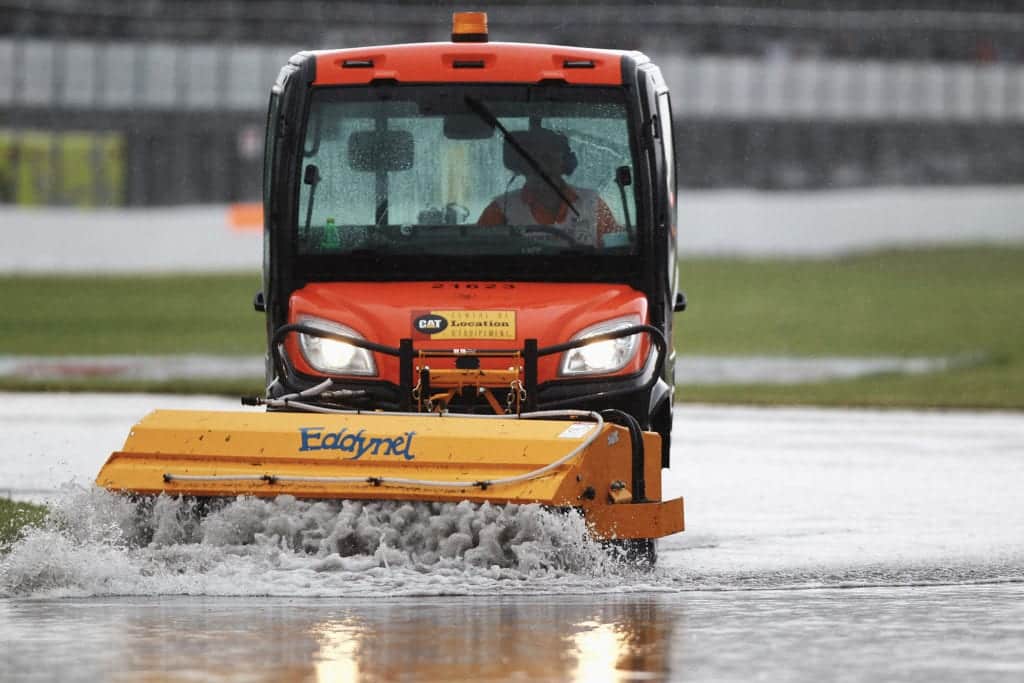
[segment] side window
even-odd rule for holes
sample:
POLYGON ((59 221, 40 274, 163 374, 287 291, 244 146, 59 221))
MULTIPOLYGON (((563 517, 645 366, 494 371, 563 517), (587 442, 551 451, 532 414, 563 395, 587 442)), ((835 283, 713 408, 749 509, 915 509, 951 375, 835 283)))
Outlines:
MULTIPOLYGON (((667 271, 673 294, 676 290, 678 279, 677 231, 676 222, 676 167, 671 106, 668 92, 662 92, 658 98, 658 114, 664 151, 664 160, 667 207, 668 214, 667 219, 668 244, 667 255, 667 271)), ((668 320, 671 324, 671 314, 668 320)))
POLYGON ((271 94, 268 110, 264 152, 263 185, 264 215, 269 217, 275 143, 280 100, 280 96, 276 91, 271 94))
POLYGON ((669 95, 666 91, 658 96, 658 115, 664 147, 667 191, 667 195, 670 210, 675 208, 676 200, 676 168, 674 144, 672 125, 672 115, 669 95))

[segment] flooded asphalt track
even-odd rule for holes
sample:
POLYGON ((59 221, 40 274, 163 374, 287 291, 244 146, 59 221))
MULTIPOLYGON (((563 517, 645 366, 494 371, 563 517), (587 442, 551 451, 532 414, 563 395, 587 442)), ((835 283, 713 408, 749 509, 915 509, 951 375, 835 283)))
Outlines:
POLYGON ((582 596, 405 599, 367 598, 336 600, 233 598, 146 598, 55 601, 4 601, 0 606, 6 680, 125 681, 235 680, 240 681, 577 681, 587 683, 613 681, 1019 681, 1024 673, 1021 645, 1024 634, 1024 593, 1019 586, 974 586, 966 587, 850 589, 582 596))
MULTIPOLYGON (((120 502, 77 485, 66 487, 54 507, 64 515, 61 524, 28 537, 0 562, 0 680, 125 680, 366 681, 411 680, 1020 681, 1024 674, 1024 415, 989 413, 687 407, 678 408, 673 470, 665 472, 667 494, 687 496, 687 532, 661 542, 659 568, 643 573, 601 560, 570 520, 523 507, 510 517, 480 509, 446 509, 451 525, 430 527, 435 535, 410 533, 425 510, 358 512, 284 500, 257 507, 232 504, 201 529, 183 527, 173 504, 151 513, 144 541, 136 540, 120 502), (514 529, 491 549, 454 546, 458 528, 488 529, 514 529)), ((8 476, 20 488, 51 489, 69 479, 86 482, 139 416, 154 406, 234 408, 230 401, 149 396, 5 396, 1 419, 8 476)))

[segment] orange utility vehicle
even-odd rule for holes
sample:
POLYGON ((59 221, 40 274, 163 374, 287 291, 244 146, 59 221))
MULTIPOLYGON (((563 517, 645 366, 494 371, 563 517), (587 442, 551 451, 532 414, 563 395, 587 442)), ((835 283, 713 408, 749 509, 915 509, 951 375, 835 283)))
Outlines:
POLYGON ((267 372, 266 416, 156 413, 142 422, 99 479, 108 488, 203 495, 290 493, 306 497, 537 502, 582 509, 598 537, 617 540, 642 557, 653 561, 654 539, 683 529, 682 499, 661 499, 661 468, 669 465, 674 386, 673 313, 686 307, 677 285, 675 180, 669 95, 659 69, 641 53, 488 41, 485 14, 456 14, 451 41, 298 53, 281 71, 270 96, 265 158, 263 287, 254 304, 265 313, 268 339, 267 372))

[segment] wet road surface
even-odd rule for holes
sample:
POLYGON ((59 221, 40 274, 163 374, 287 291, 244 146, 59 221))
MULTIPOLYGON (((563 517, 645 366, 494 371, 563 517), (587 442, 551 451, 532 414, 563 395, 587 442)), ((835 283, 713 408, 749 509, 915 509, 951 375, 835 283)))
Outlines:
MULTIPOLYGON (((229 524, 211 525, 198 542, 170 532, 163 543, 132 547, 110 527, 116 503, 82 488, 64 491, 65 526, 25 540, 0 562, 0 650, 4 666, 0 680, 552 680, 1019 681, 1024 670, 1024 415, 988 413, 686 407, 677 409, 673 468, 666 472, 666 495, 686 495, 688 531, 661 542, 659 568, 642 573, 592 562, 582 548, 568 563, 558 521, 536 518, 535 563, 472 563, 460 557, 431 564, 401 560, 401 551, 346 557, 297 549, 286 532, 336 514, 287 503, 227 510, 258 525, 249 541, 240 544, 229 524)), ((230 401, 157 397, 40 397, 7 395, 5 460, 24 484, 47 489, 69 478, 87 480, 139 416, 156 406, 234 407, 230 401)))
POLYGON ((1019 681, 1024 674, 1024 585, 961 587, 783 590, 601 596, 316 600, 303 599, 147 598, 0 602, 0 632, 4 633, 5 680, 42 681, 236 680, 241 681, 506 681, 783 681, 1019 681))

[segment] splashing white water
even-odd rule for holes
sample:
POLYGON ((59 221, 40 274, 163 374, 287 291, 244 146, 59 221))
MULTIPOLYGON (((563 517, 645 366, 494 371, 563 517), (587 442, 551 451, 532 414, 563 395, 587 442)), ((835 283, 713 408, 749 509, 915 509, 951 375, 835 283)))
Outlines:
MULTIPOLYGON (((142 506, 99 491, 70 490, 45 528, 31 532, 8 553, 0 550, 0 596, 120 595, 385 596, 418 595, 573 594, 1020 582, 1024 580, 1024 547, 1018 521, 1024 517, 1024 498, 1010 485, 1024 476, 1024 423, 1018 414, 929 413, 696 407, 676 417, 686 425, 674 468, 663 473, 666 492, 687 494, 687 532, 659 540, 659 567, 652 572, 633 572, 609 562, 584 535, 581 519, 537 508, 480 508, 442 510, 432 523, 433 508, 395 503, 382 507, 240 499, 207 511, 203 525, 182 501, 160 499, 142 506), (468 539, 460 533, 459 524, 469 525, 468 539)), ((54 472, 94 472, 98 466, 61 443, 54 451, 64 458, 54 472)), ((80 405, 106 409, 96 396, 80 405)), ((50 429, 46 420, 32 430, 50 429)))
POLYGON ((287 495, 271 500, 244 498, 208 504, 163 496, 138 502, 98 489, 68 488, 41 528, 30 529, 0 562, 0 595, 16 596, 169 595, 416 595, 545 592, 607 582, 636 570, 610 558, 600 544, 589 537, 583 517, 531 505, 456 504, 391 501, 303 501, 287 495))

